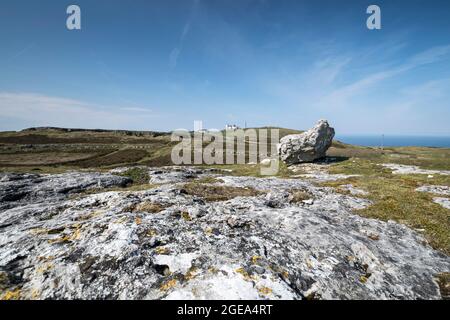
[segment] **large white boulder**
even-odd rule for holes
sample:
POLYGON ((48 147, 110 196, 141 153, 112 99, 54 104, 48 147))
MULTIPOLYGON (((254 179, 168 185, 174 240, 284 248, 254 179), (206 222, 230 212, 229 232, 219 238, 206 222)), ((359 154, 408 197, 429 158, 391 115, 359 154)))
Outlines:
POLYGON ((327 149, 330 147, 335 133, 334 129, 330 127, 327 120, 319 120, 317 124, 312 128, 305 132, 300 134, 287 135, 281 139, 278 145, 278 152, 282 161, 288 164, 295 164, 304 162, 308 162, 325 157, 327 149))

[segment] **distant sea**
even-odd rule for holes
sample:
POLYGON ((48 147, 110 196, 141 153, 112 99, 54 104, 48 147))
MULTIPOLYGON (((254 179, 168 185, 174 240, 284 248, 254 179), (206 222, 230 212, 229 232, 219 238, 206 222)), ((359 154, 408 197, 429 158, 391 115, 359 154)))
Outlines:
MULTIPOLYGON (((401 146, 412 146, 435 147, 441 147, 450 148, 450 136, 408 136, 388 135, 384 135, 384 146, 394 147, 401 146)), ((337 135, 334 139, 350 144, 364 146, 374 146, 378 147, 382 145, 383 139, 381 135, 337 135)))

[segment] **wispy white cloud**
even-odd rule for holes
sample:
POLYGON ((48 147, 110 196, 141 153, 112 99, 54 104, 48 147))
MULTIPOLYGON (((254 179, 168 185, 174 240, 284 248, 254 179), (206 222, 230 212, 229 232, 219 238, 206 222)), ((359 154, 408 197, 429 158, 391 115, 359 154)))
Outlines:
POLYGON ((325 84, 330 84, 334 83, 337 78, 342 72, 348 64, 352 61, 352 57, 347 56, 341 57, 332 57, 334 58, 329 57, 316 62, 310 76, 314 76, 316 80, 319 80, 325 84))
POLYGON ((35 42, 32 42, 19 51, 13 55, 8 59, 8 62, 10 62, 15 59, 25 54, 29 51, 35 47, 35 42))
POLYGON ((141 107, 121 107, 120 110, 125 111, 132 112, 136 112, 146 114, 153 113, 153 110, 141 107))
POLYGON ((448 123, 448 119, 450 115, 450 111, 448 107, 448 88, 450 88, 450 78, 427 81, 419 84, 407 86, 398 91, 396 96, 388 100, 377 108, 372 108, 372 119, 377 119, 382 115, 382 122, 378 122, 381 131, 384 128, 392 131, 396 130, 398 131, 393 133, 425 134, 423 135, 438 134, 442 134, 446 135, 450 134, 448 123))
MULTIPOLYGON (((376 57, 370 48, 347 50, 338 47, 327 46, 327 50, 318 50, 309 63, 297 67, 293 64, 286 65, 285 72, 276 73, 272 72, 272 77, 262 83, 263 91, 274 100, 268 103, 281 107, 289 117, 283 120, 282 126, 305 128, 319 118, 329 118, 340 132, 353 133, 381 132, 414 133, 423 128, 422 132, 428 129, 437 133, 448 132, 448 126, 439 114, 448 114, 449 88, 449 81, 437 78, 448 78, 448 72, 432 73, 426 71, 418 73, 418 69, 427 66, 432 70, 436 70, 437 65, 433 65, 450 59, 450 45, 438 46, 405 57, 405 53, 401 54, 402 60, 398 59, 398 50, 408 49, 407 45, 403 44, 395 49, 393 56, 386 55, 382 46, 377 46, 377 51, 382 52, 383 58, 376 57)), ((273 117, 277 117, 279 110, 272 113, 273 117)))
POLYGON ((447 45, 443 46, 436 46, 419 53, 415 55, 410 59, 409 64, 412 66, 414 66, 426 64, 437 62, 442 59, 443 59, 450 54, 450 45, 447 45))
POLYGON ((187 21, 184 25, 181 32, 180 38, 176 47, 171 50, 169 57, 169 66, 171 69, 175 69, 177 65, 179 56, 182 52, 185 40, 190 31, 192 22, 195 16, 200 0, 194 0, 193 3, 188 20, 187 21))
POLYGON ((177 47, 173 49, 172 50, 169 56, 169 66, 171 69, 175 69, 177 65, 178 61, 178 58, 181 52, 181 49, 177 47))
POLYGON ((321 98, 322 102, 328 105, 331 103, 337 106, 341 106, 347 104, 349 99, 363 93, 375 85, 385 80, 399 75, 421 66, 438 62, 450 55, 450 45, 446 46, 439 46, 428 49, 412 56, 403 63, 399 65, 384 69, 378 72, 372 73, 349 84, 337 88, 325 96, 321 98))
POLYGON ((403 88, 400 92, 401 95, 413 99, 424 98, 428 99, 432 98, 435 99, 440 98, 444 98, 449 93, 450 83, 450 78, 427 81, 418 85, 414 85, 403 88))
POLYGON ((155 126, 155 117, 159 116, 147 108, 122 106, 111 107, 65 98, 48 96, 34 93, 22 93, 0 92, 0 117, 17 120, 29 126, 48 126, 71 127, 96 128, 115 129, 126 128, 145 129, 152 130, 155 126))

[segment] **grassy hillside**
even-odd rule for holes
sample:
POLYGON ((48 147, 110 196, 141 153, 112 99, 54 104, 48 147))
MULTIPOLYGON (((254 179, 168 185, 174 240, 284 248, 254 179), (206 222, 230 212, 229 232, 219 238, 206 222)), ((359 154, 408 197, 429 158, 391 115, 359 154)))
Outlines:
POLYGON ((25 130, 18 132, 0 132, 0 166, 2 171, 8 171, 12 169, 20 171, 35 170, 51 171, 75 168, 107 168, 122 165, 130 165, 144 163, 159 165, 164 165, 168 163, 171 148, 173 144, 170 140, 170 133, 131 131, 88 130, 76 129, 38 128, 25 130))
MULTIPOLYGON (((32 128, 17 132, 0 132, 0 171, 23 170, 61 170, 73 168, 109 168, 126 165, 134 165, 143 164, 153 166, 172 165, 170 157, 172 148, 177 143, 170 140, 170 133, 146 131, 98 130, 47 128, 32 128)), ((375 161, 417 165, 435 169, 445 169, 449 167, 450 149, 422 148, 386 148, 382 150, 377 148, 353 146, 337 141, 333 141, 333 145, 328 151, 328 156, 345 160, 351 158, 369 159, 375 161)), ((290 134, 301 133, 302 131, 290 129, 270 127, 264 127, 265 130, 278 129, 281 137, 290 134)), ((268 151, 272 143, 269 133, 268 151)))
MULTIPOLYGON (((426 169, 450 170, 450 149, 413 147, 387 148, 381 150, 377 148, 353 146, 335 140, 327 155, 331 163, 326 166, 329 173, 357 174, 361 176, 322 184, 326 186, 336 188, 336 192, 345 192, 340 186, 351 184, 370 193, 366 197, 373 201, 373 205, 356 213, 365 216, 385 220, 391 219, 408 225, 421 231, 434 247, 450 255, 450 211, 432 201, 436 195, 414 191, 420 185, 439 185, 450 186, 450 176, 438 175, 396 175, 378 165, 382 163, 394 163, 419 166, 426 169)), ((25 130, 20 132, 0 132, 0 171, 52 173, 75 169, 107 170, 114 167, 140 165, 158 166, 171 165, 171 150, 176 143, 170 141, 170 133, 70 129, 41 128, 25 130)), ((223 165, 222 168, 233 169, 230 174, 259 176, 260 172, 259 165, 223 165)), ((139 170, 134 170, 132 176, 139 188, 146 188, 146 177, 140 177, 139 170)), ((294 178, 295 174, 282 163, 278 175, 287 178, 294 178)), ((290 134, 302 132, 297 130, 280 128, 280 137, 290 134)))
MULTIPOLYGON (((0 170, 4 171, 17 170, 21 171, 34 170, 54 171, 75 168, 108 168, 126 165, 134 165, 143 164, 153 166, 172 165, 170 156, 172 148, 177 143, 170 140, 170 133, 146 131, 96 130, 49 128, 32 128, 17 132, 0 132, 0 170)), ((296 130, 280 129, 280 136, 301 132, 296 130)))

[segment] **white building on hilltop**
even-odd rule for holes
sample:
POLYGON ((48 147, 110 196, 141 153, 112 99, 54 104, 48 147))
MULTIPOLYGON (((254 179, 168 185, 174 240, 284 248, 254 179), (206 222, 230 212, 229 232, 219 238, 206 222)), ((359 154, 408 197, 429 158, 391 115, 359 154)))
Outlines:
POLYGON ((228 124, 225 126, 225 130, 228 131, 234 131, 240 128, 237 125, 233 124, 228 124))

